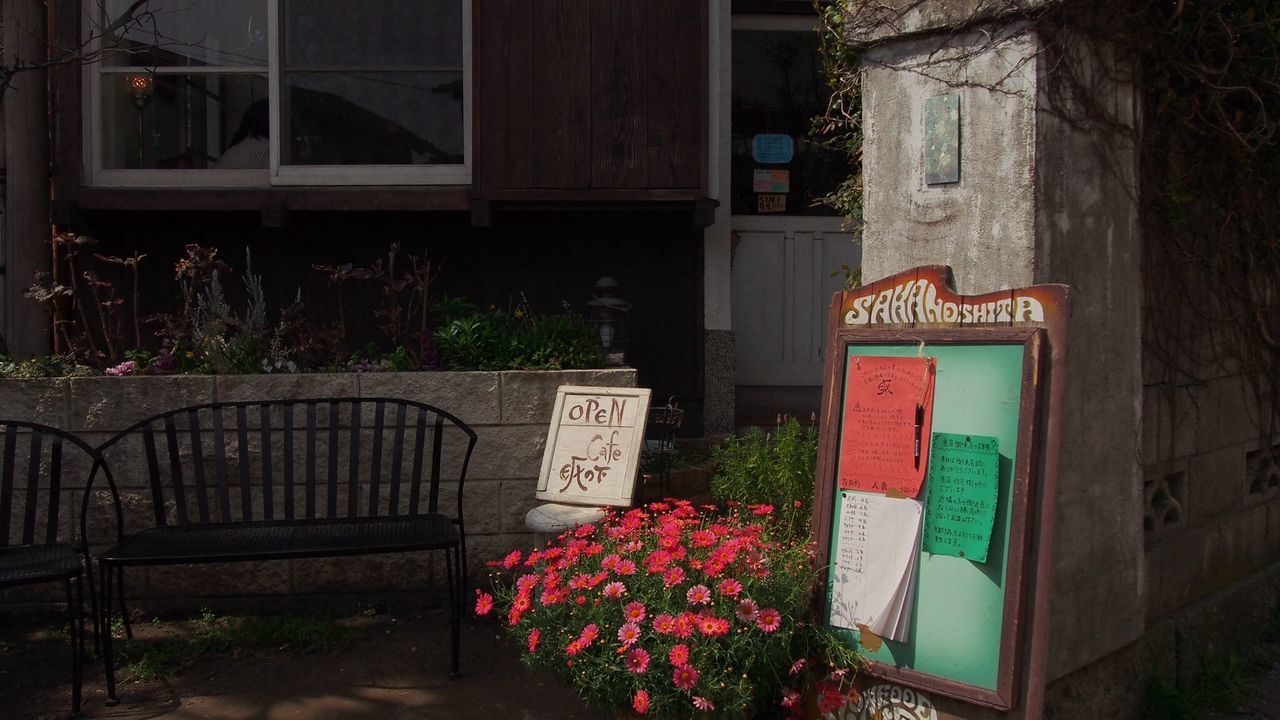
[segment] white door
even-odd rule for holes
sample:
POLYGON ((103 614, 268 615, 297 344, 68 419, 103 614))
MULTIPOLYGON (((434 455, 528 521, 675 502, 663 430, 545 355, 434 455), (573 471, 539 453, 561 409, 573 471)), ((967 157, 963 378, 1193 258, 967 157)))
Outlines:
POLYGON ((828 93, 822 80, 813 15, 737 15, 733 17, 731 223, 733 235, 731 300, 737 359, 736 382, 738 386, 816 387, 821 385, 828 307, 832 294, 844 285, 843 267, 857 272, 861 258, 860 245, 830 209, 813 204, 848 174, 847 163, 839 153, 823 150, 806 139, 811 118, 824 108, 828 93))

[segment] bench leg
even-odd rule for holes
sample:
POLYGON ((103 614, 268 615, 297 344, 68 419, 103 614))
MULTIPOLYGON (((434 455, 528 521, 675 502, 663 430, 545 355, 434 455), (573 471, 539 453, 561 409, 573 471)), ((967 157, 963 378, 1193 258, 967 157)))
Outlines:
POLYGON ((109 707, 118 705, 119 701, 116 695, 112 648, 111 617, 112 619, 111 592, 112 568, 104 563, 100 563, 100 582, 102 589, 101 616, 100 620, 102 653, 106 683, 106 700, 105 704, 109 707))
POLYGON ((469 572, 467 564, 467 560, 466 539, 465 532, 460 532, 460 575, 462 579, 462 587, 460 591, 460 605, 465 606, 466 599, 469 588, 469 572))
POLYGON ((461 580, 457 573, 460 568, 459 549, 446 547, 446 571, 448 583, 448 600, 450 607, 451 639, 451 666, 450 679, 457 679, 461 676, 459 665, 460 626, 463 602, 461 580))
POLYGON ((95 586, 95 567, 91 559, 86 552, 84 564, 84 579, 87 583, 89 592, 91 618, 93 627, 94 653, 101 654, 101 646, 99 620, 99 612, 98 601, 95 586))
POLYGON ((124 567, 122 566, 117 569, 117 578, 116 578, 120 611, 127 639, 134 640, 128 609, 125 598, 124 567))
POLYGON ((84 639, 83 604, 83 593, 81 589, 81 575, 66 581, 66 590, 70 637, 72 650, 72 706, 71 717, 76 718, 81 716, 84 639))

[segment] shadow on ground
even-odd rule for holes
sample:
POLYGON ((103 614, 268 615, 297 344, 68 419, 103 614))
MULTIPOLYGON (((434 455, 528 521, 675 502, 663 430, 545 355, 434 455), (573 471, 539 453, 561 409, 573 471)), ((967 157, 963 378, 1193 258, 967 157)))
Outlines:
MULTIPOLYGON (((357 637, 345 650, 315 654, 278 650, 235 650, 201 655, 192 665, 154 680, 120 682, 120 706, 106 707, 101 665, 94 656, 86 667, 84 717, 126 720, 208 718, 220 720, 337 720, 445 718, 453 719, 596 720, 603 714, 589 709, 555 677, 527 671, 497 625, 486 621, 464 622, 462 646, 463 678, 451 681, 448 677, 449 630, 445 612, 427 612, 406 617, 382 615, 360 620, 357 637)), ((57 626, 7 621, 0 633, 0 717, 38 720, 66 717, 70 707, 70 658, 66 641, 57 626)), ((136 629, 141 642, 174 635, 165 623, 141 624, 136 629)))

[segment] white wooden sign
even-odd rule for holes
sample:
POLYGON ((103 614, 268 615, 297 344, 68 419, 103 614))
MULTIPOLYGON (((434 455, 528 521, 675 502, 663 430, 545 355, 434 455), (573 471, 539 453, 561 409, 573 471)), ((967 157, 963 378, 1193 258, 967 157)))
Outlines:
POLYGON ((629 388, 561 386, 558 390, 546 445, 536 496, 537 500, 568 504, 626 506, 632 502, 652 390, 645 388, 629 388))

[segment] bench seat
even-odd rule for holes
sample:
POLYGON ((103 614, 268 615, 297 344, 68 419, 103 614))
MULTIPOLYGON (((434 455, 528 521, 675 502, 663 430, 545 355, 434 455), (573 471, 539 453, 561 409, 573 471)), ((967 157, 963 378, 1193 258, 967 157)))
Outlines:
POLYGON ((458 527, 450 518, 439 514, 425 514, 416 516, 297 521, 264 521, 157 527, 144 530, 98 556, 114 565, 145 565, 320 557, 439 549, 455 545, 460 539, 458 527))
POLYGON ((68 544, 60 543, 56 544, 0 547, 0 588, 37 583, 71 579, 79 576, 82 568, 82 555, 68 544))

